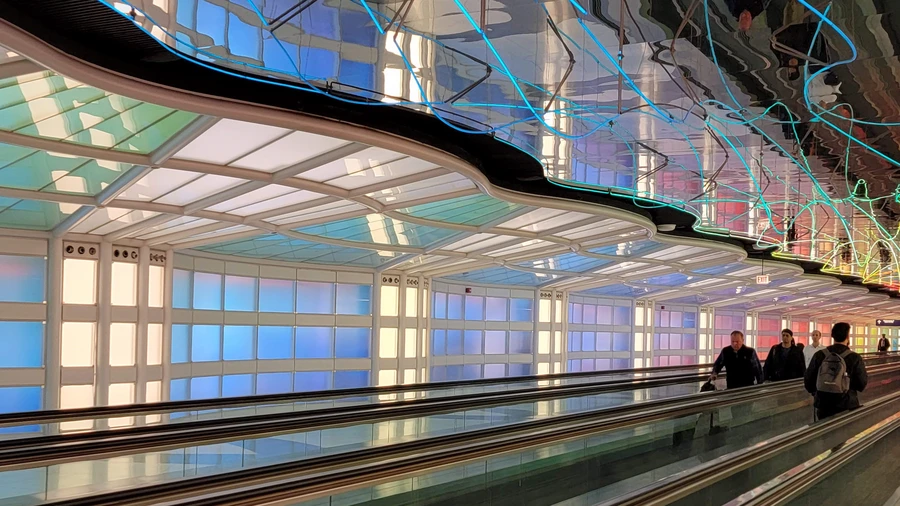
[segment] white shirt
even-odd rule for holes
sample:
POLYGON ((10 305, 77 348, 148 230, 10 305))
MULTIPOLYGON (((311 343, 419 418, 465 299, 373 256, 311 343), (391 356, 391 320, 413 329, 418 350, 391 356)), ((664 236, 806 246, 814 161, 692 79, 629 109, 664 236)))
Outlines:
POLYGON ((804 359, 805 358, 806 365, 808 368, 815 353, 826 348, 825 344, 821 344, 817 347, 815 347, 811 344, 808 345, 803 348, 804 359))

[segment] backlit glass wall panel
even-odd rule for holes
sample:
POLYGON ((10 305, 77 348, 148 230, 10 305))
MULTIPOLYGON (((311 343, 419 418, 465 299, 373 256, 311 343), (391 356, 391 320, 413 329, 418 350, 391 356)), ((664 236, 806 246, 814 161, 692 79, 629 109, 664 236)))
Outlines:
POLYGON ((568 309, 567 364, 569 372, 590 371, 599 371, 613 369, 625 369, 633 367, 631 354, 633 341, 632 319, 634 314, 633 301, 628 299, 603 299, 570 295, 568 309))
POLYGON ((170 400, 307 391, 335 388, 350 388, 370 386, 373 352, 373 277, 371 273, 339 272, 233 262, 178 255, 173 276, 173 322, 170 347, 171 376, 169 394, 170 400), (190 298, 178 294, 191 293, 190 298))
POLYGON ((438 381, 527 375, 533 374, 534 334, 534 291, 457 285, 434 281, 431 309, 431 381, 438 381))
POLYGON ((716 309, 714 315, 714 334, 713 358, 717 357, 721 349, 731 344, 730 333, 736 330, 745 333, 745 344, 749 346, 753 346, 749 329, 747 327, 746 315, 744 312, 723 310, 716 309))
POLYGON ((784 329, 781 315, 758 315, 757 319, 756 346, 760 359, 764 359, 767 355, 771 347, 781 342, 781 331, 784 329))
MULTIPOLYGON (((45 363, 47 304, 47 241, 40 240, 0 237, 0 335, 3 341, 3 352, 0 356, 0 413, 42 410, 46 378, 44 370, 45 363)), ((41 426, 22 426, 12 428, 0 429, 0 433, 21 432, 38 432, 41 426)))
POLYGON ((698 308, 694 306, 657 305, 654 311, 654 328, 653 345, 654 349, 653 366, 667 366, 688 365, 697 363, 698 343, 697 339, 698 331, 698 308))

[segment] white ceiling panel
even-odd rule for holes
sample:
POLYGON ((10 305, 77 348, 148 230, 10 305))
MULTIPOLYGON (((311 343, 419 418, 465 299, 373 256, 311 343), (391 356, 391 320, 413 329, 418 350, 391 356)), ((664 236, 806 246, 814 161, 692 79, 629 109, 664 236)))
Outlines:
POLYGON ((398 205, 412 200, 438 198, 442 195, 467 190, 473 190, 477 188, 472 181, 456 173, 451 173, 422 181, 369 193, 369 196, 387 205, 398 205))
POLYGON ((156 217, 161 214, 156 212, 135 210, 112 221, 92 231, 93 234, 103 235, 111 233, 119 230, 133 224, 142 222, 150 218, 156 217))
POLYGON ((186 230, 192 229, 218 222, 215 220, 192 217, 180 217, 174 220, 146 229, 136 236, 138 239, 145 240, 186 230))
POLYGON ((479 233, 464 238, 460 240, 440 248, 442 250, 464 252, 470 252, 510 241, 512 237, 483 233, 479 233))
POLYGON ((405 155, 387 149, 371 147, 337 161, 332 162, 302 173, 299 178, 321 182, 327 181, 351 174, 353 174, 406 157, 405 155))
POLYGON ((304 190, 296 190, 291 193, 287 193, 277 197, 272 198, 239 208, 230 211, 230 213, 240 216, 249 216, 265 212, 273 211, 281 208, 285 208, 313 200, 325 197, 324 195, 304 190))
POLYGON ((328 181, 329 184, 350 190, 384 182, 401 177, 421 173, 439 167, 438 165, 414 158, 409 157, 393 162, 328 181))
POLYGON ((176 153, 175 158, 218 164, 227 164, 256 150, 290 132, 286 129, 264 125, 227 119, 221 119, 197 138, 176 153))
POLYGON ((237 167, 252 169, 271 173, 299 163, 314 157, 331 151, 350 142, 346 141, 304 132, 293 132, 243 157, 231 164, 237 167))
POLYGON ((339 201, 283 215, 266 221, 277 225, 281 225, 295 223, 299 223, 331 217, 338 219, 337 215, 353 212, 362 212, 368 210, 363 206, 352 202, 344 201, 339 201))
POLYGON ((515 230, 527 229, 530 225, 556 217, 566 213, 566 211, 551 209, 540 208, 517 217, 498 225, 498 228, 517 229, 515 230))
POLYGON ((289 193, 294 193, 298 191, 294 188, 278 185, 270 185, 246 193, 234 198, 207 208, 209 211, 220 212, 230 212, 233 210, 274 199, 289 193))
POLYGON ((161 168, 157 168, 152 170, 137 182, 127 189, 116 198, 120 199, 142 201, 151 201, 172 191, 188 183, 201 177, 200 173, 161 168))
POLYGON ((111 222, 118 222, 127 225, 143 219, 142 214, 156 215, 157 213, 138 211, 133 211, 128 209, 114 208, 109 208, 95 209, 89 216, 71 230, 75 233, 93 233, 111 222), (136 212, 138 216, 128 216, 136 212))
POLYGON ((155 202, 174 205, 183 206, 238 185, 246 181, 239 179, 225 176, 208 174, 185 185, 155 200, 155 202))

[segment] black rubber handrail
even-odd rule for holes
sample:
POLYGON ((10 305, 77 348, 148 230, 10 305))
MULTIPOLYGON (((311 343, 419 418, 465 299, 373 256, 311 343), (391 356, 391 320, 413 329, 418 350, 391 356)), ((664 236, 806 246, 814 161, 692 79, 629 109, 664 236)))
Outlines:
POLYGON ((449 413, 471 409, 635 390, 689 383, 698 383, 706 379, 706 372, 658 378, 633 379, 569 385, 553 385, 503 392, 483 392, 458 396, 416 399, 390 404, 370 404, 341 406, 316 410, 277 413, 220 419, 213 419, 110 430, 41 436, 0 441, 0 472, 58 464, 84 459, 107 458, 144 451, 157 451, 201 444, 210 444, 368 423, 449 413))
POLYGON ((112 418, 137 415, 235 408, 252 406, 319 401, 352 397, 377 396, 418 391, 442 390, 465 387, 473 387, 571 379, 584 377, 673 372, 684 370, 695 370, 710 369, 712 364, 659 367, 571 373, 558 373, 535 376, 526 376, 394 385, 390 386, 326 390, 311 392, 300 392, 180 401, 168 401, 164 402, 39 411, 0 414, 0 426, 45 424, 87 419, 112 418))

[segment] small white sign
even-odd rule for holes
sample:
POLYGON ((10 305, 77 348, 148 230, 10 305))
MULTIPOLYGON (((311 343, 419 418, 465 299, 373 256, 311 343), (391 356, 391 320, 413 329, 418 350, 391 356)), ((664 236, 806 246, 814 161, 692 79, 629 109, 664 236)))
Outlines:
POLYGON ((761 285, 766 285, 770 283, 770 280, 769 275, 760 275, 756 276, 756 284, 761 285))

